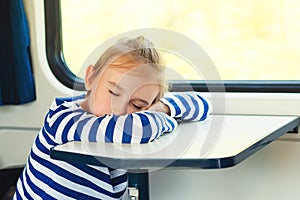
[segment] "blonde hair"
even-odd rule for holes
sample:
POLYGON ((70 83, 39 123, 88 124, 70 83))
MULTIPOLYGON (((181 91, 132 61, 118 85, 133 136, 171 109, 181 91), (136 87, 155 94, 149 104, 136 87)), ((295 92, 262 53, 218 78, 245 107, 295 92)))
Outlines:
POLYGON ((143 35, 132 39, 128 38, 123 38, 118 41, 113 45, 106 50, 100 57, 96 63, 94 67, 95 72, 93 78, 98 75, 101 71, 103 69, 111 64, 116 60, 122 56, 126 56, 127 62, 122 63, 126 68, 126 64, 135 63, 140 63, 148 66, 152 68, 156 72, 160 87, 160 91, 158 96, 156 100, 160 99, 163 95, 166 90, 165 81, 165 71, 164 62, 160 54, 156 48, 155 50, 153 43, 147 39, 143 35))

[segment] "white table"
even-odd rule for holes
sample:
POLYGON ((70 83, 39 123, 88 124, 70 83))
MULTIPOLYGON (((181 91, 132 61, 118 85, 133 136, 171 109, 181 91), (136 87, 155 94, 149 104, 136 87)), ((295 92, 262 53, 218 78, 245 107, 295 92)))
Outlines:
POLYGON ((192 168, 224 168, 236 165, 253 154, 257 151, 299 125, 299 117, 295 116, 279 116, 257 115, 212 115, 210 118, 202 122, 197 122, 181 123, 177 130, 171 133, 165 134, 158 139, 151 143, 145 144, 124 144, 102 143, 76 142, 71 142, 54 147, 51 151, 51 158, 65 161, 103 166, 108 166, 114 168, 126 169, 130 172, 145 172, 143 173, 132 173, 131 175, 133 180, 129 180, 130 185, 137 185, 145 189, 141 192, 144 196, 140 199, 148 199, 148 176, 147 172, 154 169, 165 168, 187 169, 192 168))

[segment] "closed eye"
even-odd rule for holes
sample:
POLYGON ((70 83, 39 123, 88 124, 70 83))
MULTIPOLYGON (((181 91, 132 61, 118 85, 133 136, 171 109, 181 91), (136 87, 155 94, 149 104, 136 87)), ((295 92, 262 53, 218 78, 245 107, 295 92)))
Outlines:
POLYGON ((132 105, 133 107, 138 110, 141 110, 143 107, 133 104, 132 105))
POLYGON ((137 110, 143 110, 147 108, 149 104, 145 101, 143 100, 138 99, 136 100, 132 100, 130 103, 133 108, 137 110))
POLYGON ((109 90, 109 93, 114 96, 120 96, 120 94, 112 91, 113 90, 109 90))

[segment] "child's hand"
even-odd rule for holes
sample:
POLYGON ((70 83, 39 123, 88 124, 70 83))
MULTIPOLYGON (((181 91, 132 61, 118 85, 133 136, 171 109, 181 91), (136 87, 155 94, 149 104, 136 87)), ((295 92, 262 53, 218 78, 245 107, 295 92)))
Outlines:
POLYGON ((156 102, 147 109, 147 110, 151 111, 162 112, 167 114, 170 115, 170 110, 168 106, 162 102, 160 101, 158 101, 156 102))

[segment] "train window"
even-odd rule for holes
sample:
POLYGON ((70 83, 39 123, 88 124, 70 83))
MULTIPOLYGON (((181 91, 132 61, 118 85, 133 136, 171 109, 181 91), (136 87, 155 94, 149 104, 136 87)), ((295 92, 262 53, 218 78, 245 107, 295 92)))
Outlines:
MULTIPOLYGON (((54 48, 47 52, 50 65, 57 66, 60 70, 70 74, 69 77, 81 77, 80 71, 83 62, 90 52, 102 42, 117 34, 139 28, 157 28, 168 29, 185 35, 201 46, 207 53, 213 61, 222 80, 226 87, 226 91, 257 92, 300 92, 300 83, 299 79, 300 69, 297 65, 300 61, 300 41, 297 37, 300 33, 300 25, 294 20, 300 17, 297 9, 300 3, 290 0, 267 0, 262 4, 260 0, 246 1, 230 0, 225 3, 218 0, 205 1, 193 0, 182 0, 178 1, 170 0, 163 1, 159 0, 143 1, 138 0, 118 1, 91 0, 87 1, 79 0, 45 0, 47 43, 47 49, 54 48), (51 52, 62 61, 49 58, 49 56, 56 57, 51 52)), ((200 87, 204 84, 195 73, 189 63, 175 55, 165 55, 168 66, 174 66, 175 70, 182 74, 184 80, 189 80, 200 87)))

